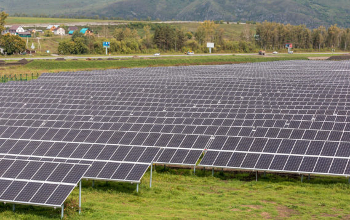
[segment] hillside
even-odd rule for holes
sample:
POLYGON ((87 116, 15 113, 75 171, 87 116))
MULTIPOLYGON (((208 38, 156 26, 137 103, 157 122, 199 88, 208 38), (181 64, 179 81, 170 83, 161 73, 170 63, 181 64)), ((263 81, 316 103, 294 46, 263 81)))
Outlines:
POLYGON ((259 21, 264 21, 264 20, 295 24, 305 24, 309 27, 315 27, 320 25, 324 25, 328 26, 337 23, 339 26, 346 27, 350 26, 350 1, 346 0, 336 0, 332 1, 324 0, 104 0, 100 1, 94 0, 66 0, 60 1, 48 0, 43 2, 36 0, 28 0, 24 2, 21 0, 0 0, 1 10, 5 10, 11 14, 17 13, 57 15, 66 15, 75 16, 79 15, 90 16, 94 15, 132 19, 145 19, 149 17, 152 19, 171 20, 213 20, 246 21, 250 20, 259 21))

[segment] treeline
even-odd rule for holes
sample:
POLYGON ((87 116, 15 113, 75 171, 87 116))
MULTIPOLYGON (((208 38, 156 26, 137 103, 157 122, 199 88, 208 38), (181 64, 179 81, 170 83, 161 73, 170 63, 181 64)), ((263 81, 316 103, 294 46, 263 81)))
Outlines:
POLYGON ((350 28, 341 28, 336 25, 333 25, 328 28, 321 26, 315 29, 310 29, 303 25, 294 26, 289 24, 286 25, 272 22, 257 23, 255 39, 258 46, 264 49, 278 50, 284 48, 286 43, 293 43, 293 48, 300 49, 311 49, 320 51, 326 49, 335 49, 348 50, 350 42, 350 28))
POLYGON ((213 21, 205 21, 198 26, 196 31, 189 31, 178 27, 174 25, 154 23, 144 23, 138 22, 120 26, 113 31, 111 38, 106 33, 104 38, 93 36, 85 36, 76 31, 70 40, 64 41, 59 44, 59 53, 64 54, 81 54, 85 53, 98 54, 104 54, 105 50, 102 45, 102 41, 109 41, 111 46, 109 50, 110 53, 121 54, 151 53, 158 52, 182 52, 193 51, 197 53, 208 53, 207 42, 212 42, 216 45, 212 52, 245 53, 251 53, 256 52, 261 49, 270 50, 285 50, 285 43, 292 43, 294 49, 312 51, 322 51, 334 49, 348 50, 350 42, 350 29, 346 29, 340 28, 336 25, 326 28, 322 26, 313 30, 309 29, 304 25, 295 26, 287 24, 287 25, 271 22, 258 23, 256 27, 256 32, 252 31, 251 25, 247 24, 244 27, 239 39, 232 39, 219 24, 213 21))
MULTIPOLYGON (((122 54, 143 53, 168 52, 181 52, 194 51, 197 53, 205 53, 209 51, 206 44, 207 42, 211 42, 215 43, 215 47, 212 52, 221 52, 225 51, 236 52, 252 52, 256 50, 254 42, 251 39, 250 42, 229 40, 224 38, 225 30, 213 21, 203 21, 196 31, 192 32, 167 24, 132 23, 125 26, 116 28, 113 33, 113 38, 104 37, 90 36, 85 36, 79 32, 75 32, 70 40, 64 41, 59 44, 58 52, 61 54, 81 54, 85 53, 98 54, 106 53, 102 45, 102 41, 110 41, 110 46, 109 52, 122 54)), ((247 31, 248 35, 253 35, 252 31, 247 31)))

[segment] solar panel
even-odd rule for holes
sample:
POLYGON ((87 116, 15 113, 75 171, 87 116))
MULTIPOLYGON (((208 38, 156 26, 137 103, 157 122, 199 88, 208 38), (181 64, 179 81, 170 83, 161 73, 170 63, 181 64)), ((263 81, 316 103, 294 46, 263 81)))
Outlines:
POLYGON ((77 184, 82 178, 89 167, 89 165, 62 163, 44 162, 24 160, 4 159, 0 159, 0 201, 4 202, 35 205, 57 207, 61 207, 63 203, 77 184))

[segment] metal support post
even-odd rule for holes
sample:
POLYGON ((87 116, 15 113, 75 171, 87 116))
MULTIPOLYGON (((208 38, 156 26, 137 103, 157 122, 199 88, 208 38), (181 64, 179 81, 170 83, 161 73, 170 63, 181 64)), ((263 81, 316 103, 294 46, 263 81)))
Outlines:
POLYGON ((94 180, 92 180, 92 188, 94 188, 94 184, 95 186, 94 181, 94 180))
POLYGON ((138 194, 139 190, 139 184, 137 183, 136 191, 138 194))
POLYGON ((256 183, 258 180, 258 171, 256 171, 256 183))
POLYGON ((13 204, 13 212, 15 212, 15 204, 13 204))
POLYGON ((212 175, 214 178, 214 168, 212 168, 212 175))
POLYGON ((62 204, 61 211, 61 219, 63 219, 64 215, 64 204, 62 204))
POLYGON ((303 173, 301 176, 301 182, 303 182, 303 173))
POLYGON ((196 166, 194 166, 194 173, 195 175, 196 167, 196 166))
POLYGON ((349 183, 350 185, 350 176, 348 181, 349 183))
POLYGON ((153 164, 151 164, 150 177, 150 189, 152 186, 152 176, 153 164))
POLYGON ((310 174, 308 174, 308 180, 310 180, 310 174))
POLYGON ((264 177, 266 177, 266 171, 264 171, 264 177))
POLYGON ((81 214, 81 194, 82 180, 80 180, 79 185, 79 214, 81 214))

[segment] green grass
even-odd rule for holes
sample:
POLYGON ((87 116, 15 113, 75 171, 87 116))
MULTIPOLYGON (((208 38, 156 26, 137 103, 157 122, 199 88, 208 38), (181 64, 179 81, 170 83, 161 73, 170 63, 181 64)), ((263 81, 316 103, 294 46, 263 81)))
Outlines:
MULTIPOLYGON (((196 176, 192 175, 192 170, 178 169, 165 170, 159 166, 153 174, 153 187, 149 189, 149 171, 141 182, 139 194, 135 193, 135 185, 124 183, 105 182, 99 181, 95 182, 95 188, 91 188, 91 181, 83 181, 82 194, 82 215, 78 216, 78 189, 76 188, 65 203, 65 219, 206 219, 262 219, 266 218, 279 219, 322 219, 339 218, 346 219, 350 218, 350 196, 350 186, 345 178, 319 177, 304 178, 303 184, 298 176, 281 176, 274 174, 269 174, 265 177, 260 173, 259 182, 255 182, 255 173, 229 173, 215 172, 215 176, 211 178, 211 170, 205 173, 201 170, 196 170, 196 176)), ((17 205, 15 213, 11 212, 13 206, 0 204, 0 218, 5 220, 12 219, 58 219, 60 211, 47 208, 17 205)))
MULTIPOLYGON (((223 23, 225 24, 218 24, 218 28, 220 29, 224 29, 224 37, 225 39, 237 41, 241 40, 241 33, 247 28, 253 32, 251 33, 255 33, 256 27, 256 25, 250 24, 246 25, 240 24, 229 24, 223 23)), ((183 28, 187 32, 191 32, 195 33, 200 25, 200 23, 182 23, 180 24, 174 24, 172 25, 179 28, 179 29, 183 28)))
POLYGON ((244 55, 240 56, 229 55, 221 56, 209 56, 167 57, 163 56, 160 58, 138 58, 140 59, 125 58, 114 60, 85 60, 81 59, 77 60, 57 61, 53 60, 35 60, 32 62, 23 66, 13 66, 0 68, 0 77, 5 76, 14 80, 15 76, 19 79, 21 73, 23 79, 27 75, 30 80, 32 73, 37 74, 48 72, 75 71, 90 70, 107 69, 130 68, 152 67, 163 66, 174 66, 197 65, 214 65, 231 64, 253 62, 263 62, 285 60, 306 60, 309 55, 292 55, 280 54, 275 56, 248 56, 244 55))
POLYGON ((235 56, 229 55, 227 56, 222 56, 202 57, 174 58, 140 59, 112 60, 92 60, 88 61, 84 60, 69 60, 65 61, 43 60, 36 60, 26 65, 25 68, 40 70, 44 69, 47 70, 69 70, 90 69, 127 68, 156 66, 192 65, 219 64, 239 63, 250 62, 262 62, 284 60, 295 60, 306 59, 306 56, 279 56, 273 57, 251 56, 235 56))

